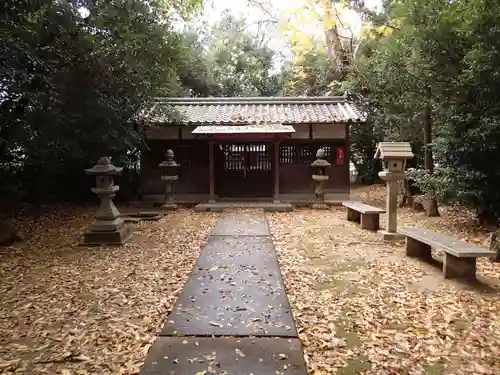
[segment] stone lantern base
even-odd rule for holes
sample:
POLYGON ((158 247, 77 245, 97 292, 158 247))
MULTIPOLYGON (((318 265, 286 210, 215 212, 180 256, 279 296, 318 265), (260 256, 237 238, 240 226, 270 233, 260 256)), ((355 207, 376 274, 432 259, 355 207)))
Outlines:
POLYGON ((316 201, 312 206, 313 209, 320 210, 327 210, 328 206, 324 203, 325 196, 324 187, 325 182, 328 181, 329 177, 328 175, 317 175, 315 174, 311 176, 313 180, 316 184, 315 194, 316 196, 316 201))
POLYGON ((112 221, 95 221, 84 234, 84 239, 83 246, 113 245, 122 245, 130 239, 132 235, 132 229, 124 224, 124 219, 118 218, 112 221))
POLYGON ((322 203, 314 203, 312 206, 313 209, 320 210, 328 210, 329 208, 326 204, 322 203))
POLYGON ((398 233, 390 232, 389 232, 385 230, 378 230, 377 233, 381 236, 384 241, 397 241, 404 240, 405 238, 405 236, 398 233))
POLYGON ((174 211, 178 209, 178 205, 175 203, 164 203, 160 208, 160 210, 165 211, 174 211))

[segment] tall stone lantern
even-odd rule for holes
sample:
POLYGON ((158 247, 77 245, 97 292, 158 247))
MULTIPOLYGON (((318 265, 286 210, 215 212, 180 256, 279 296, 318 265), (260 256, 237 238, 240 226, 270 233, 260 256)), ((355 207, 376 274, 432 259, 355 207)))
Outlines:
POLYGON ((177 205, 175 202, 175 185, 178 180, 177 170, 180 165, 174 161, 174 153, 170 148, 166 153, 166 160, 162 162, 159 166, 165 170, 161 178, 165 183, 165 202, 161 208, 165 210, 177 210, 177 205))
POLYGON ((120 213, 113 202, 113 198, 120 187, 114 184, 113 177, 120 174, 123 168, 119 167, 115 167, 111 162, 111 158, 107 157, 101 157, 96 165, 89 169, 84 170, 89 175, 95 176, 96 180, 96 187, 91 188, 91 191, 97 195, 101 201, 100 206, 95 216, 95 220, 84 234, 84 241, 83 245, 118 245, 122 244, 128 240, 132 233, 130 227, 125 226, 124 221, 120 216, 120 213))
POLYGON ((313 182, 314 180, 316 184, 315 191, 316 202, 312 205, 313 209, 327 209, 328 207, 324 202, 325 195, 324 186, 325 182, 330 178, 327 173, 327 169, 332 165, 326 160, 324 160, 325 156, 325 151, 320 148, 316 154, 316 160, 310 165, 317 170, 315 172, 312 176, 313 182))
POLYGON ((397 205, 398 181, 403 180, 407 177, 405 173, 407 159, 412 159, 414 156, 409 142, 380 142, 375 155, 375 159, 381 159, 383 164, 383 170, 379 173, 379 177, 386 181, 387 190, 386 201, 387 223, 386 230, 378 230, 385 240, 397 240, 403 237, 397 233, 397 205))

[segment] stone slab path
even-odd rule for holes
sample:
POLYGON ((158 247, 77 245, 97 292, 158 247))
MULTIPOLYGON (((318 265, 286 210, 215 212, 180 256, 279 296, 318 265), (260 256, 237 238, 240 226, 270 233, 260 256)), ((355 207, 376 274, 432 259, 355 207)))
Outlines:
POLYGON ((264 375, 268 374, 303 375, 307 373, 300 344, 282 279, 266 218, 262 211, 241 211, 222 214, 210 236, 194 268, 160 334, 150 351, 140 374, 145 375, 173 374, 194 375, 226 374, 231 375, 264 375))

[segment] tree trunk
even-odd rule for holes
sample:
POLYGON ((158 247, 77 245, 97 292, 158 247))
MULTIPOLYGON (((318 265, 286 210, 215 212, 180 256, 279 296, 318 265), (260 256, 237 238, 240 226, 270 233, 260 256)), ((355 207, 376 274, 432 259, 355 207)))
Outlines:
POLYGON ((497 229, 496 231, 492 233, 490 244, 489 248, 496 253, 495 256, 491 257, 491 261, 494 262, 500 262, 500 229, 497 229))
POLYGON ((403 197, 399 207, 407 206, 412 207, 413 205, 413 197, 409 184, 408 179, 404 179, 402 182, 402 189, 403 197))
POLYGON ((323 0, 322 4, 324 8, 324 21, 328 21, 327 23, 333 25, 324 29, 325 38, 328 56, 335 61, 334 69, 335 67, 339 75, 338 80, 342 81, 347 74, 351 61, 351 55, 352 51, 349 51, 343 46, 339 32, 337 11, 334 4, 331 0, 323 0))
MULTIPOLYGON (((433 155, 431 146, 432 140, 432 120, 431 97, 431 87, 428 85, 426 91, 427 101, 425 106, 424 123, 423 131, 424 135, 424 145, 425 149, 424 160, 424 167, 426 171, 430 174, 434 174, 434 170, 433 155)), ((427 216, 431 217, 435 217, 440 216, 437 201, 435 197, 430 197, 428 203, 428 209, 426 212, 427 216)))
POLYGON ((7 215, 0 215, 0 246, 9 246, 13 244, 18 241, 22 240, 21 236, 14 230, 10 224, 9 220, 7 215))

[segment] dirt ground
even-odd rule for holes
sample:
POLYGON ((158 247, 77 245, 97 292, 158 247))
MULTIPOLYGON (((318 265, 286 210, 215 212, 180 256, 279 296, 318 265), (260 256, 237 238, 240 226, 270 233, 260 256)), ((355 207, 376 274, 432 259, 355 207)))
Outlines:
MULTIPOLYGON (((478 261, 478 285, 469 285, 441 278, 438 261, 435 266, 405 257, 403 245, 384 243, 377 234, 360 229, 358 225, 346 221, 344 209, 337 207, 327 211, 299 210, 289 213, 277 213, 268 215, 285 282, 306 355, 311 375, 332 374, 445 374, 499 374, 500 368, 500 266, 483 259, 478 261)), ((477 243, 487 243, 487 233, 476 228, 468 211, 444 207, 439 218, 427 218, 421 213, 414 213, 407 209, 400 210, 399 225, 429 227, 477 243)), ((384 188, 372 187, 356 190, 354 196, 364 201, 383 207, 384 188)))
POLYGON ((120 248, 90 248, 76 247, 95 210, 79 208, 58 208, 34 225, 24 223, 33 235, 25 242, 0 251, 0 373, 68 375, 103 374, 137 374, 143 362, 156 333, 176 299, 215 221, 215 214, 193 214, 191 210, 181 210, 155 222, 136 223, 136 232, 131 242, 120 248))

